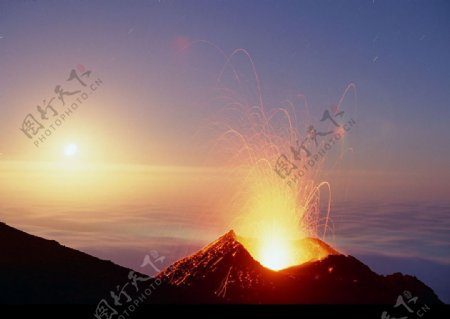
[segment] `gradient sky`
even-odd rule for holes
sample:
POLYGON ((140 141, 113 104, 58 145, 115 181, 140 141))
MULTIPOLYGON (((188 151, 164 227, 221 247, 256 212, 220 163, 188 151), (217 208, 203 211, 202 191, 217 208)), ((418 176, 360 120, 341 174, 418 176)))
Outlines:
POLYGON ((450 7, 446 1, 174 1, 2 1, 0 5, 0 67, 2 74, 0 81, 2 117, 0 150, 5 158, 30 159, 41 156, 18 130, 24 116, 53 91, 54 86, 65 80, 71 68, 80 63, 92 69, 105 83, 99 95, 58 135, 63 135, 82 126, 93 141, 98 134, 110 148, 109 159, 150 164, 198 164, 203 158, 192 146, 203 141, 190 138, 215 110, 206 100, 224 63, 224 57, 210 47, 199 43, 183 50, 183 41, 207 40, 220 47, 227 55, 237 48, 245 48, 252 55, 258 71, 266 105, 277 106, 279 102, 300 93, 306 95, 311 108, 320 112, 338 99, 347 85, 352 82, 357 85, 359 130, 353 144, 358 153, 356 167, 365 170, 404 171, 411 173, 423 172, 442 175, 450 163, 449 92, 450 7))
MULTIPOLYGON (((151 224, 152 236, 175 237, 181 230, 185 238, 196 239, 200 229, 209 229, 205 238, 212 239, 231 222, 218 212, 220 205, 207 206, 209 201, 225 200, 228 191, 214 173, 199 173, 195 167, 204 167, 215 137, 208 128, 225 105, 216 102, 218 86, 234 89, 231 74, 225 73, 222 83, 216 82, 229 56, 239 47, 249 52, 259 77, 264 104, 269 110, 301 94, 307 98, 313 121, 317 122, 324 110, 337 102, 350 82, 356 85, 357 99, 350 93, 344 105, 358 105, 348 110, 357 121, 357 126, 347 138, 354 154, 339 171, 329 173, 336 201, 389 199, 395 201, 449 202, 450 188, 450 5, 448 1, 212 1, 2 1, 0 8, 0 219, 22 229, 52 238, 107 258, 111 257, 99 243, 147 247, 157 241, 145 235, 151 224), (36 105, 53 96, 55 85, 65 83, 70 71, 81 63, 104 83, 42 146, 36 148, 19 129, 25 116, 36 111, 36 105), (77 143, 80 150, 79 158, 84 164, 97 165, 74 172, 66 167, 72 163, 61 154, 68 143, 77 143), (57 162, 63 172, 57 171, 42 162, 57 162), (197 214, 200 208, 210 213, 197 214)), ((414 226, 420 239, 436 231, 435 246, 409 246, 408 257, 436 248, 428 257, 449 261, 450 255, 441 252, 448 248, 448 224, 430 225, 449 214, 448 206, 419 206, 428 210, 425 229, 420 229, 422 212, 405 204, 404 210, 374 206, 387 215, 377 215, 373 230, 365 241, 358 237, 353 219, 362 206, 352 209, 354 213, 335 221, 366 248, 372 243, 381 250, 399 255, 403 244, 384 246, 387 240, 374 244, 385 219, 401 226, 400 212, 416 211, 414 222, 402 231, 406 237, 414 226)), ((240 54, 231 60, 243 80, 242 94, 249 104, 258 103, 250 60, 240 54)), ((314 124, 299 116, 297 126, 314 124)), ((125 260, 123 253, 114 260, 125 260)))

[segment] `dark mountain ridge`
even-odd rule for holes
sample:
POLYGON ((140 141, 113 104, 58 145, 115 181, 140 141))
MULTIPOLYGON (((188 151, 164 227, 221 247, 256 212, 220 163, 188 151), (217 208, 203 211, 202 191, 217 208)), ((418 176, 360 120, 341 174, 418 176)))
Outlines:
MULTIPOLYGON (((234 232, 230 231, 212 243, 195 253, 176 262, 145 283, 151 285, 156 279, 159 283, 146 303, 214 303, 287 304, 291 303, 310 304, 394 304, 399 296, 408 291, 419 300, 421 304, 441 304, 440 300, 432 290, 415 277, 397 273, 387 276, 382 276, 375 273, 368 267, 353 257, 343 255, 318 239, 309 238, 302 240, 302 245, 312 250, 326 253, 326 257, 279 271, 274 271, 264 267, 251 256, 234 232)), ((0 223, 0 303, 72 303, 97 304, 119 285, 127 280, 131 270, 61 245, 55 241, 39 238, 0 223)))

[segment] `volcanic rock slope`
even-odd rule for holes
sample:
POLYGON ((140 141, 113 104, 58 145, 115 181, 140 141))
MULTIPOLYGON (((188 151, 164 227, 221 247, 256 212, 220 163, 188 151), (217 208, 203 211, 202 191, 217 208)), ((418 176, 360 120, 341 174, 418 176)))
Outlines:
MULTIPOLYGON (((418 296, 421 303, 430 305, 441 302, 431 289, 414 277, 398 273, 387 276, 381 276, 373 272, 365 265, 353 257, 340 254, 320 240, 308 238, 298 243, 301 247, 314 252, 327 252, 328 257, 276 272, 262 266, 259 262, 255 261, 234 233, 230 231, 219 239, 192 255, 176 262, 147 283, 158 283, 147 302, 154 303, 318 303, 324 304, 355 303, 394 304, 398 296, 409 290, 413 296, 418 296)), ((127 280, 130 270, 61 245, 55 241, 39 238, 0 223, 0 303, 85 303, 96 304, 119 284, 127 280)))
POLYGON ((398 273, 387 276, 382 276, 375 273, 368 267, 353 257, 340 254, 322 241, 310 238, 304 239, 303 245, 307 245, 312 249, 326 250, 330 255, 322 260, 310 262, 276 272, 264 267, 254 259, 239 241, 234 232, 230 231, 219 239, 194 254, 175 263, 162 272, 157 277, 163 282, 150 301, 154 303, 245 303, 258 304, 262 303, 339 304, 394 304, 398 296, 406 291, 419 298, 422 303, 432 304, 441 302, 432 290, 415 277, 398 273))

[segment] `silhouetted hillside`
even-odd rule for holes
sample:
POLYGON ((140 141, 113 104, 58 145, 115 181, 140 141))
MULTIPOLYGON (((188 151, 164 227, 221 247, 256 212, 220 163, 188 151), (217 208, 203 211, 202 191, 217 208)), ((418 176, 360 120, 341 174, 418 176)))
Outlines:
POLYGON ((102 260, 70 248, 64 247, 55 241, 39 238, 0 223, 0 303, 85 303, 96 304, 103 298, 117 285, 127 280, 130 270, 107 261, 102 260))
MULTIPOLYGON (((145 303, 247 303, 256 304, 265 303, 374 304, 395 304, 397 297, 409 291, 412 297, 418 296, 419 304, 436 304, 441 302, 432 290, 415 277, 398 273, 387 276, 378 275, 354 257, 342 255, 328 245, 317 239, 308 238, 298 242, 304 247, 309 247, 317 252, 326 253, 327 257, 276 272, 264 267, 251 256, 232 231, 226 234, 191 256, 181 259, 160 273, 156 278, 162 280, 145 303)), ((73 249, 62 246, 56 242, 33 236, 0 223, 0 303, 84 303, 97 304, 120 284, 127 280, 130 270, 88 255, 73 249)), ((145 284, 156 282, 152 279, 145 284)))

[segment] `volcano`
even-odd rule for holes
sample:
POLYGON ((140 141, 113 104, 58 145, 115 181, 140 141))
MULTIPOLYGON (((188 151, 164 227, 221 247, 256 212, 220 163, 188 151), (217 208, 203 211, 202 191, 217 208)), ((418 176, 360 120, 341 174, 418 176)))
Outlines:
MULTIPOLYGON (((250 241, 238 237, 231 231, 191 256, 179 260, 150 280, 145 282, 149 285, 155 284, 156 288, 145 302, 155 304, 202 304, 206 303, 223 304, 384 304, 393 305, 399 295, 407 291, 418 297, 421 303, 429 305, 442 303, 432 290, 415 277, 398 273, 387 276, 377 275, 365 265, 353 257, 343 255, 320 240, 312 238, 306 238, 294 244, 304 253, 309 252, 305 257, 308 261, 300 265, 277 271, 266 268, 253 258, 244 245, 250 241)), ((96 304, 127 279, 131 270, 61 245, 54 241, 34 236, 0 223, 0 287, 0 304, 58 303, 63 304, 96 304)))
POLYGON ((442 303, 432 290, 415 277, 398 273, 386 276, 379 275, 354 257, 343 255, 319 239, 307 238, 297 242, 298 246, 310 252, 312 256, 322 256, 318 259, 311 257, 311 260, 300 265, 277 271, 266 268, 253 258, 243 244, 244 240, 236 236, 232 230, 194 254, 178 261, 156 276, 162 283, 151 299, 151 303, 194 303, 245 304, 394 304, 398 296, 408 291, 422 302, 428 304, 438 304, 442 303))

